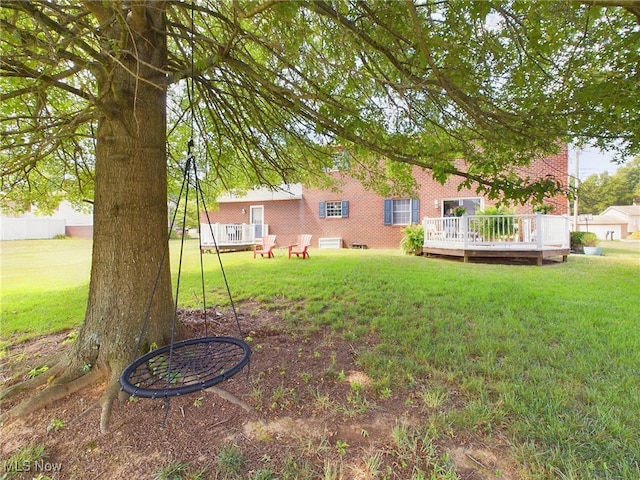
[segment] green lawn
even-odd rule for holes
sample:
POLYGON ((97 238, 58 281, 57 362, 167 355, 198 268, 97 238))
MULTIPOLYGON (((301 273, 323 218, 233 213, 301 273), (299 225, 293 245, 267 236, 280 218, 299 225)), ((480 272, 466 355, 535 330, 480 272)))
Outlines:
MULTIPOLYGON (((311 250, 311 260, 289 260, 281 249, 274 260, 253 259, 250 251, 221 255, 234 300, 257 299, 303 329, 325 324, 350 339, 375 331, 382 341, 372 350, 360 354, 358 361, 374 379, 378 392, 413 391, 436 398, 442 407, 426 420, 444 436, 464 432, 482 436, 507 435, 517 459, 529 468, 531 478, 640 478, 640 242, 604 242, 602 257, 570 256, 568 263, 541 267, 473 264, 408 256, 390 250, 311 250)), ((91 243, 77 240, 52 240, 42 242, 2 242, 2 338, 6 343, 11 335, 27 336, 76 326, 82 319, 88 282, 91 243)), ((189 253, 184 261, 183 302, 194 304, 200 299, 197 246, 189 241, 189 253)), ((206 303, 225 303, 225 291, 216 255, 205 255, 206 283, 211 291, 206 303)), ((171 244, 174 263, 178 244, 171 244)))
POLYGON ((1 252, 0 259, 0 284, 2 304, 1 309, 2 320, 0 326, 3 339, 16 332, 23 338, 70 328, 77 325, 83 319, 90 271, 91 241, 68 239, 63 240, 5 241, 0 243, 1 252))

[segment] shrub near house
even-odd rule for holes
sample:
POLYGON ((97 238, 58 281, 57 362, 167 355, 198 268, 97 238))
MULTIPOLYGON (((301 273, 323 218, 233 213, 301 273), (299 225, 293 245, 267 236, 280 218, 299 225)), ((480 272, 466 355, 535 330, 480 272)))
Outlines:
POLYGON ((424 227, 421 225, 409 225, 401 230, 403 235, 400 244, 400 246, 404 253, 408 254, 421 255, 424 243, 424 227))
POLYGON ((578 231, 574 231, 570 233, 571 245, 571 250, 577 253, 584 253, 584 247, 596 247, 599 243, 599 241, 596 234, 592 232, 578 231))
POLYGON ((515 222, 511 213, 497 207, 489 207, 477 213, 477 217, 472 220, 472 228, 486 241, 506 241, 511 239, 515 232, 515 222))

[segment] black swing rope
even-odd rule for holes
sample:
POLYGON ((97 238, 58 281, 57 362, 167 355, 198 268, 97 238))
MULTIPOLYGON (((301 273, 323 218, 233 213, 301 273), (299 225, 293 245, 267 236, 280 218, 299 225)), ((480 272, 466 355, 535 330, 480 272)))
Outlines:
MULTIPOLYGON (((191 22, 192 33, 191 40, 191 84, 187 87, 191 118, 191 138, 188 143, 187 158, 177 205, 170 224, 169 235, 173 230, 183 194, 185 199, 183 211, 182 233, 170 344, 151 351, 133 361, 123 372, 120 377, 120 383, 123 390, 131 395, 148 398, 164 398, 167 403, 165 418, 168 413, 168 397, 191 393, 208 388, 231 377, 240 371, 249 363, 251 351, 248 345, 241 339, 224 336, 209 336, 208 331, 207 311, 202 242, 202 234, 199 235, 200 269, 205 336, 175 342, 175 333, 178 316, 178 306, 184 247, 190 180, 192 172, 196 198, 196 207, 199 215, 201 202, 206 216, 232 311, 240 336, 243 337, 237 313, 212 226, 198 177, 195 159, 193 154, 194 114, 193 101, 194 87, 193 78, 195 73, 193 55, 194 16, 192 3, 191 22)), ((160 263, 135 349, 134 356, 138 353, 149 320, 154 297, 158 286, 164 262, 169 256, 169 242, 167 242, 160 263)))

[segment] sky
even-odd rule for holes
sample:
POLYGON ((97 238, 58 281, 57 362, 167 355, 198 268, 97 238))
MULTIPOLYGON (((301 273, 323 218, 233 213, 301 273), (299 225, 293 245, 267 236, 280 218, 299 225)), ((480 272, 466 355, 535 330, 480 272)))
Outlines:
MULTIPOLYGON (((613 156, 613 153, 601 152, 598 148, 591 146, 586 146, 579 150, 579 178, 582 180, 593 174, 601 173, 606 171, 611 175, 619 168, 619 164, 610 162, 613 156)), ((575 175, 576 167, 576 157, 578 153, 574 146, 569 146, 569 173, 571 176, 575 175)))

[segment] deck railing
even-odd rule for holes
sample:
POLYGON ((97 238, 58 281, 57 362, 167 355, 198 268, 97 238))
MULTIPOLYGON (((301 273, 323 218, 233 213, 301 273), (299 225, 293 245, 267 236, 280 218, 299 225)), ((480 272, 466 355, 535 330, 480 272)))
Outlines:
POLYGON ((570 242, 570 223, 568 217, 537 214, 524 214, 520 215, 467 215, 459 217, 423 218, 423 224, 425 236, 424 247, 431 247, 461 249, 480 248, 523 248, 532 249, 557 248, 569 248, 570 242))
POLYGON ((232 245, 246 245, 260 241, 262 236, 267 235, 269 229, 267 224, 262 224, 258 225, 252 224, 225 224, 215 223, 213 224, 201 223, 200 228, 201 245, 213 245, 214 241, 212 237, 212 232, 216 243, 221 246, 232 245))

